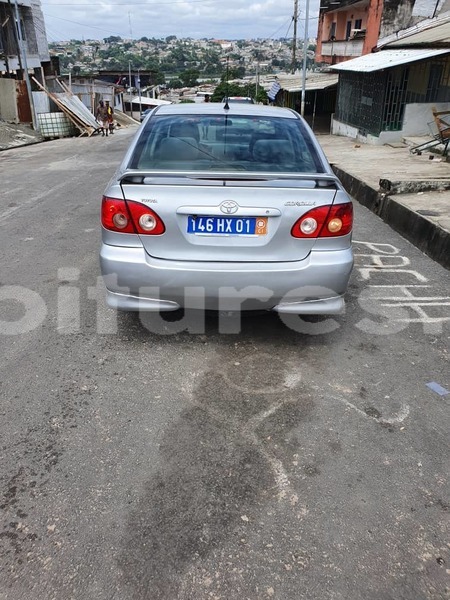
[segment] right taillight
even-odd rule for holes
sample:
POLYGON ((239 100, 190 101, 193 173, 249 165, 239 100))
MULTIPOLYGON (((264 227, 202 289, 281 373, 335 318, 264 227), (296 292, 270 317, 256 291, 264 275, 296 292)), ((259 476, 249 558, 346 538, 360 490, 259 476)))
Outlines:
POLYGON ((165 226, 161 218, 152 210, 146 206, 138 202, 108 197, 103 197, 101 217, 103 227, 109 230, 122 233, 130 233, 144 235, 159 235, 165 232, 165 226))
POLYGON ((291 230, 291 235, 296 238, 305 238, 334 237, 346 235, 351 232, 353 221, 353 208, 352 203, 320 206, 310 210, 297 220, 291 230))

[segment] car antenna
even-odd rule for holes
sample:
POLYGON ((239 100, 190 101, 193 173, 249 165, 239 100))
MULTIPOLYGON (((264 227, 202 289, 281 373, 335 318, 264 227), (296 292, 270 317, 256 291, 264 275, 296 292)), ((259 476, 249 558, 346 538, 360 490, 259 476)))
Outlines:
POLYGON ((229 56, 227 56, 226 71, 226 94, 225 101, 224 110, 229 110, 228 98, 229 90, 229 81, 228 83, 229 77, 229 56))

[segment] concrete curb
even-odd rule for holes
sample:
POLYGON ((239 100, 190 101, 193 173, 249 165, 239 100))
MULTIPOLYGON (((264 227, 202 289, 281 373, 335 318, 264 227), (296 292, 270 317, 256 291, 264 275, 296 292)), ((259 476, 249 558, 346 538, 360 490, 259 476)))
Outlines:
POLYGON ((433 222, 402 204, 400 200, 392 197, 385 191, 377 190, 351 174, 332 164, 333 170, 339 178, 347 192, 361 204, 383 219, 387 224, 422 251, 444 267, 450 270, 450 234, 433 222))

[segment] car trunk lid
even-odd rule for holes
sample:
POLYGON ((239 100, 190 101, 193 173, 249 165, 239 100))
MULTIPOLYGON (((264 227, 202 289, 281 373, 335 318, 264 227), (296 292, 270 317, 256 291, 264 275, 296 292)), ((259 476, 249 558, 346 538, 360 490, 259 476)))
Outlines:
POLYGON ((121 178, 122 193, 125 200, 142 203, 155 211, 165 224, 165 233, 161 235, 140 235, 141 241, 148 254, 156 258, 178 261, 275 262, 298 261, 307 257, 316 242, 316 238, 296 239, 291 234, 292 225, 304 214, 315 207, 333 204, 336 192, 336 179, 331 175, 273 175, 235 173, 231 175, 215 174, 181 174, 177 176, 165 174, 126 172, 121 178))

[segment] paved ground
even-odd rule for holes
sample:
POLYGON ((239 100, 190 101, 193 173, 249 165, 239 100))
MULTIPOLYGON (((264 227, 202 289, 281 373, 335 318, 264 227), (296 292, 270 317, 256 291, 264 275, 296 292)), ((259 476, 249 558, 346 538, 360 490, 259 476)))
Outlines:
POLYGON ((361 203, 372 210, 408 239, 446 267, 450 269, 450 163, 440 156, 426 151, 419 156, 410 153, 409 147, 372 146, 358 143, 349 138, 319 134, 318 138, 327 156, 346 187, 361 203), (380 180, 384 186, 380 188, 380 180))
POLYGON ((275 315, 246 318, 238 334, 219 334, 216 318, 186 323, 114 314, 104 306, 98 267, 99 209, 102 191, 128 144, 131 130, 108 138, 63 140, 1 152, 2 190, 0 201, 0 393, 0 600, 172 600, 241 599, 320 600, 443 600, 449 598, 448 497, 450 331, 449 273, 397 234, 371 212, 356 203, 355 263, 345 315, 331 319, 296 320, 286 325, 275 315), (29 325, 29 332, 10 336, 17 322, 29 325), (190 335, 185 326, 202 330, 190 335))

